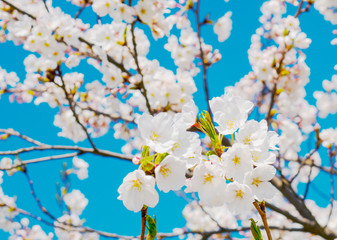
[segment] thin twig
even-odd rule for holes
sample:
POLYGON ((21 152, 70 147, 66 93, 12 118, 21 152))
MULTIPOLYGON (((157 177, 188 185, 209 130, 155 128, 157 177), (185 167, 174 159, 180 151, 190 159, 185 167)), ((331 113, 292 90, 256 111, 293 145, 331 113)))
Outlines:
POLYGON ((201 27, 202 23, 201 23, 199 18, 200 0, 198 0, 197 3, 196 9, 194 10, 196 18, 197 26, 197 33, 199 44, 200 58, 201 58, 203 73, 203 78, 204 88, 207 106, 208 106, 208 111, 211 115, 211 110, 209 102, 210 97, 209 96, 209 92, 207 80, 207 65, 202 46, 201 31, 201 27))
POLYGON ((85 5, 84 3, 80 9, 79 9, 74 18, 75 19, 77 19, 83 11, 87 5, 86 2, 85 5))
POLYGON ((303 201, 305 200, 309 191, 309 188, 310 184, 312 181, 311 179, 313 166, 311 166, 310 169, 308 176, 307 182, 305 190, 303 197, 303 201))
POLYGON ((143 208, 141 210, 141 229, 140 240, 144 240, 145 236, 146 222, 147 221, 146 218, 148 208, 147 206, 143 206, 143 208))
POLYGON ((272 240, 271 232, 270 231, 266 216, 265 208, 260 206, 257 201, 254 201, 253 204, 254 206, 257 210, 260 215, 264 225, 265 229, 268 239, 268 240, 272 240))
POLYGON ((119 159, 131 161, 133 157, 129 156, 126 156, 122 154, 112 152, 107 150, 88 148, 86 148, 78 146, 56 145, 45 145, 41 146, 36 146, 24 148, 16 149, 18 150, 8 151, 0 151, 0 155, 18 155, 18 154, 30 152, 35 151, 56 150, 60 150, 77 151, 85 153, 91 153, 97 155, 111 157, 117 158, 119 159))
POLYGON ((44 5, 47 12, 49 13, 49 9, 46 3, 46 0, 42 0, 44 5))
POLYGON ((136 19, 131 25, 131 27, 132 41, 134 50, 134 54, 132 54, 136 64, 138 73, 139 73, 141 77, 141 81, 139 85, 140 89, 141 92, 145 99, 147 109, 152 116, 153 114, 153 112, 147 95, 147 91, 144 82, 144 77, 139 64, 138 58, 137 45, 134 31, 134 27, 137 21, 136 19))
POLYGON ((16 131, 13 129, 0 129, 0 132, 2 132, 9 135, 16 136, 30 143, 32 143, 38 146, 39 146, 46 145, 42 143, 27 136, 21 134, 17 131, 16 131))
POLYGON ((299 5, 296 13, 294 17, 297 18, 298 18, 301 13, 308 12, 311 6, 314 2, 314 0, 312 0, 308 1, 306 7, 304 8, 302 8, 304 1, 305 0, 301 0, 301 1, 299 5))
POLYGON ((328 224, 332 215, 333 210, 334 206, 334 175, 333 177, 334 164, 333 160, 336 154, 333 152, 331 147, 329 148, 329 152, 330 166, 331 164, 330 169, 330 207, 331 205, 330 211, 328 217, 328 219, 327 224, 328 224))
POLYGON ((96 149, 96 147, 94 143, 89 134, 88 130, 81 121, 80 121, 75 109, 73 98, 73 96, 69 93, 67 92, 65 82, 59 65, 57 69, 58 71, 58 75, 60 78, 62 83, 61 87, 64 92, 66 98, 69 104, 69 106, 77 123, 79 124, 85 133, 87 137, 88 140, 93 148, 94 149, 96 149))
POLYGON ((1 1, 2 1, 6 4, 8 5, 22 14, 24 14, 35 20, 36 20, 36 16, 35 18, 34 16, 19 8, 6 0, 0 0, 1 1))
POLYGON ((58 219, 51 214, 42 204, 36 193, 35 189, 34 188, 33 182, 30 177, 28 173, 28 170, 25 168, 23 171, 27 180, 31 191, 31 195, 33 196, 41 211, 53 220, 58 222, 58 219))

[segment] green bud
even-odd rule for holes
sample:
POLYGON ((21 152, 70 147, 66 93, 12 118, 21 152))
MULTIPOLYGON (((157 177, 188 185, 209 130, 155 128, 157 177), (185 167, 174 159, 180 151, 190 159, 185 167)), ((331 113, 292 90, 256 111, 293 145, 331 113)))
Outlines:
POLYGON ((213 151, 211 150, 210 150, 206 153, 206 156, 215 155, 217 154, 213 151))
POLYGON ((259 226, 256 225, 257 221, 256 223, 252 218, 250 218, 251 224, 250 228, 253 236, 254 238, 254 240, 263 240, 261 232, 259 226))
POLYGON ((150 147, 145 145, 146 146, 143 146, 141 150, 142 152, 142 158, 149 156, 149 153, 150 147))
POLYGON ((200 130, 210 137, 210 139, 214 148, 216 155, 221 156, 221 155, 223 152, 223 150, 221 146, 221 140, 218 135, 215 129, 212 119, 210 115, 207 111, 203 111, 200 115, 199 113, 199 120, 200 130))
POLYGON ((147 215, 146 218, 148 225, 147 224, 148 233, 146 239, 147 240, 154 240, 156 238, 157 232, 156 220, 156 216, 154 216, 154 220, 151 216, 147 215))
POLYGON ((149 157, 142 158, 140 162, 141 162, 141 164, 140 168, 146 173, 152 173, 155 167, 155 164, 151 161, 153 161, 153 157, 151 156, 147 156, 149 157))
POLYGON ((168 154, 169 153, 164 153, 162 154, 158 154, 155 159, 155 163, 156 165, 161 163, 165 158, 168 154))

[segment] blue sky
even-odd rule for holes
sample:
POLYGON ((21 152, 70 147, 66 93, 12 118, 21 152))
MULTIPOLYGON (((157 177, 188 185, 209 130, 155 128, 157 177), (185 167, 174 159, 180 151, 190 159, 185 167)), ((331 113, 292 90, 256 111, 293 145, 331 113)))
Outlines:
MULTIPOLYGON (((86 225, 98 229, 119 234, 134 235, 139 234, 140 226, 140 214, 128 211, 118 199, 117 189, 125 175, 136 168, 132 164, 115 159, 89 155, 82 156, 89 164, 89 179, 81 181, 71 176, 71 189, 80 189, 89 200, 89 204, 82 215, 86 220, 86 225)), ((205 16, 209 12, 212 19, 216 19, 228 11, 232 11, 233 28, 231 37, 225 42, 218 44, 211 26, 206 26, 202 31, 206 43, 214 44, 214 47, 219 49, 223 59, 209 70, 208 78, 211 98, 223 94, 225 86, 232 85, 251 70, 248 60, 247 51, 250 45, 250 37, 260 25, 258 19, 261 14, 259 9, 263 1, 231 1, 227 4, 222 0, 207 1, 202 0, 201 7, 201 14, 205 16)), ((332 31, 334 27, 321 16, 313 7, 310 12, 300 15, 301 29, 313 40, 310 48, 303 51, 307 56, 306 62, 311 69, 310 82, 307 87, 309 102, 313 103, 312 92, 321 88, 322 79, 330 79, 334 72, 333 68, 336 63, 337 47, 329 45, 333 37, 332 31)), ((54 116, 57 110, 49 108, 47 104, 39 105, 10 103, 5 95, 0 98, 1 117, 0 122, 0 128, 12 128, 24 134, 43 142, 50 144, 71 144, 71 141, 57 136, 59 129, 53 126, 54 116)), ((34 182, 36 191, 42 202, 55 216, 62 216, 55 199, 56 187, 55 183, 60 180, 61 161, 28 165, 28 172, 34 182)), ((149 214, 157 215, 159 231, 168 232, 174 228, 184 226, 185 221, 180 213, 187 202, 170 191, 169 195, 160 193, 160 201, 157 207, 149 210, 149 214)), ((38 215, 44 216, 37 206, 29 191, 28 184, 22 173, 17 173, 11 177, 5 177, 3 185, 4 192, 8 195, 18 197, 17 206, 38 215)), ((0 47, 0 66, 9 71, 15 71, 22 81, 25 76, 23 61, 27 54, 20 46, 16 46, 11 43, 2 43, 0 47)), ((156 42, 152 41, 149 58, 159 58, 161 65, 174 69, 170 55, 163 47, 166 42, 166 37, 156 42)), ((101 138, 95 139, 96 145, 100 148, 119 152, 122 145, 121 141, 114 140, 112 132, 101 138)), ((193 96, 200 110, 206 109, 203 92, 201 74, 195 78, 199 91, 193 96)), ((0 141, 0 150, 9 150, 27 146, 27 144, 15 138, 10 138, 7 142, 0 141)), ((74 14, 78 8, 72 6, 64 0, 58 0, 57 3, 68 13, 74 14)), ((93 68, 85 71, 85 80, 91 81, 100 77, 93 68)), ((21 159, 26 159, 43 156, 39 154, 24 154, 21 159)), ((90 9, 86 9, 81 17, 90 17, 90 9)), ((324 120, 323 126, 333 125, 330 120, 324 120)), ((5 238, 7 234, 0 232, 0 239, 5 238)), ((81 142, 80 146, 90 146, 85 142, 81 142)), ((51 229, 43 225, 44 229, 51 231, 51 229)), ((71 159, 65 162, 71 165, 71 159)), ((292 14, 296 9, 291 9, 292 14)))

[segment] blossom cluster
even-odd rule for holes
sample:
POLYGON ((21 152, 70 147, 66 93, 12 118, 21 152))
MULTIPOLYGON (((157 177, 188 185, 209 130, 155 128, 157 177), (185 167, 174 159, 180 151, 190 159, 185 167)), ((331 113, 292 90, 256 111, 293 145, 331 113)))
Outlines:
POLYGON ((153 151, 154 155, 144 155, 139 159, 140 167, 125 177, 122 185, 118 188, 119 196, 128 210, 140 211, 144 206, 155 207, 160 199, 154 185, 164 192, 180 190, 185 184, 187 192, 197 192, 201 202, 209 206, 220 206, 227 203, 232 212, 244 212, 251 209, 254 199, 262 200, 272 198, 275 192, 273 187, 269 181, 274 177, 276 170, 272 165, 275 161, 275 155, 271 150, 277 150, 278 137, 275 132, 269 131, 265 120, 258 122, 254 120, 247 121, 248 115, 253 106, 251 102, 229 94, 225 94, 210 101, 215 123, 219 126, 215 129, 209 115, 202 115, 200 122, 196 122, 197 109, 193 102, 189 103, 182 113, 172 116, 167 113, 160 113, 154 117, 144 113, 138 120, 138 127, 148 151, 153 151), (202 153, 201 142, 197 133, 185 130, 193 125, 201 128, 212 140, 213 148, 206 155, 202 153), (227 136, 232 136, 232 146, 223 146, 220 139, 227 136), (188 167, 193 168, 193 176, 186 180, 185 174, 188 167))

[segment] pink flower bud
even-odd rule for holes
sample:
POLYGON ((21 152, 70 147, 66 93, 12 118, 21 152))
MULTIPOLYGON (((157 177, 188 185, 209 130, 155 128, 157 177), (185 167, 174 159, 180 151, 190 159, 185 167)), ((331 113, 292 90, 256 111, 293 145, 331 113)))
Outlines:
POLYGON ((133 156, 132 162, 133 164, 138 165, 140 164, 140 158, 136 156, 134 158, 133 156))

